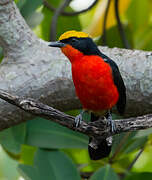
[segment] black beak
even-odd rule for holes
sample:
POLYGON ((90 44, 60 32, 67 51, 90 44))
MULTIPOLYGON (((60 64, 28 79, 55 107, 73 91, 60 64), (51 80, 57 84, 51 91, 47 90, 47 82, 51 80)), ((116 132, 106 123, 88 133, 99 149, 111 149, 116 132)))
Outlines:
POLYGON ((65 46, 66 44, 59 41, 54 41, 56 42, 50 42, 49 41, 48 46, 53 47, 57 47, 61 48, 65 46))

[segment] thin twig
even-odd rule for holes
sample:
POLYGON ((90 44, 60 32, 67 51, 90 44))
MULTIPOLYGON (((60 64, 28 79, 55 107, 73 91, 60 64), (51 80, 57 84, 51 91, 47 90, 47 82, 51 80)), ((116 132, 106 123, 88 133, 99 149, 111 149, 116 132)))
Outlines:
POLYGON ((68 6, 71 1, 72 0, 64 0, 63 4, 62 2, 61 4, 56 10, 52 18, 51 24, 50 39, 51 41, 55 41, 56 40, 56 36, 57 22, 59 16, 64 9, 64 8, 68 6))
POLYGON ((131 48, 125 34, 125 32, 121 23, 119 13, 119 6, 118 8, 119 4, 119 0, 115 0, 115 14, 118 26, 118 28, 120 35, 121 38, 125 48, 128 49, 130 49, 131 48))
POLYGON ((137 154, 132 162, 127 169, 129 171, 130 171, 136 162, 137 161, 144 150, 144 147, 142 147, 137 154))
POLYGON ((108 0, 105 12, 104 17, 103 23, 103 27, 102 34, 103 32, 102 39, 102 45, 106 45, 106 25, 108 13, 110 5, 111 0, 108 0))
MULTIPOLYGON (((95 0, 90 6, 85 9, 75 12, 67 12, 63 10, 60 14, 66 16, 73 16, 78 15, 82 13, 86 12, 91 9, 97 4, 98 0, 95 0)), ((50 3, 49 4, 47 0, 43 0, 43 2, 44 6, 51 10, 52 11, 56 11, 56 7, 55 9, 50 3)))
MULTIPOLYGON (((131 163, 128 167, 126 172, 129 172, 137 161, 143 152, 145 147, 144 145, 139 151, 131 163)), ((121 173, 121 178, 122 180, 125 179, 125 178, 127 174, 128 173, 123 173, 122 175, 121 173)))

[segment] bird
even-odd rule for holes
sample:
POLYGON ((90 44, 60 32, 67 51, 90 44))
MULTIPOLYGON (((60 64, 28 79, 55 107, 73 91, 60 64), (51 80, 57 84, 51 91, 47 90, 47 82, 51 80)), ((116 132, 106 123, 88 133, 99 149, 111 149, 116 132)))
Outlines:
MULTIPOLYGON (((111 126, 111 131, 116 131, 114 121, 112 121, 112 117, 111 112, 113 107, 116 105, 118 111, 122 116, 125 110, 126 104, 126 88, 118 67, 116 63, 110 58, 101 52, 91 37, 87 33, 79 31, 71 30, 67 31, 60 36, 58 41, 50 42, 49 41, 48 46, 52 47, 56 47, 60 48, 63 54, 68 58, 71 63, 72 77, 75 88, 76 93, 82 105, 83 111, 75 118, 76 128, 80 125, 83 118, 83 113, 87 111, 87 112, 91 113, 91 122, 97 121, 101 117, 106 117, 111 126)), ((88 149, 89 155, 92 160, 98 160, 106 157, 110 155, 112 145, 109 143, 107 139, 102 139, 96 149, 88 145, 88 149)), ((93 140, 90 136, 89 143, 93 140)))

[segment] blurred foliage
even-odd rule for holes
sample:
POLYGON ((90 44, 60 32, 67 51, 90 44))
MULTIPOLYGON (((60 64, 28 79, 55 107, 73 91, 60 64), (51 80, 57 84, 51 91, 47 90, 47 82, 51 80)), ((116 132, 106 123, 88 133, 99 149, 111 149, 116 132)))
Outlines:
POLYGON ((90 179, 91 180, 96 180, 100 179, 109 180, 119 180, 119 179, 117 175, 110 166, 110 165, 107 164, 107 165, 99 169, 94 173, 90 179))
MULTIPOLYGON (((71 27, 76 30, 80 30, 81 29, 80 24, 80 22, 77 16, 71 16, 67 17, 63 16, 60 16, 57 23, 57 38, 59 38, 59 37, 62 33, 66 31, 71 30, 71 27), (65 25, 66 23, 66 27, 65 25)), ((52 12, 45 7, 43 7, 42 10, 42 12, 44 16, 44 18, 40 26, 38 28, 37 26, 37 31, 38 29, 40 33, 39 36, 45 40, 49 40, 50 38, 50 33, 51 19, 53 15, 53 12, 52 12)), ((49 0, 47 1, 54 5, 54 7, 58 7, 59 5, 62 1, 63 0, 49 0)), ((67 9, 69 11, 73 9, 69 7, 65 9, 67 9)))
POLYGON ((48 120, 44 120, 39 118, 35 118, 37 119, 28 122, 27 125, 27 129, 28 135, 27 133, 26 143, 29 145, 36 146, 41 148, 62 149, 69 148, 73 149, 72 148, 86 149, 87 147, 88 141, 88 137, 82 134, 73 131, 53 122, 49 122, 48 120))
POLYGON ((1 132, 0 133, 0 142, 3 148, 11 154, 11 153, 17 156, 19 153, 20 155, 21 149, 21 145, 24 144, 25 140, 26 128, 26 124, 22 123, 24 124, 17 125, 13 127, 7 129, 1 132))
POLYGON ((68 179, 70 176, 70 179, 75 180, 79 180, 81 179, 77 169, 76 170, 76 166, 69 157, 62 152, 57 150, 46 150, 38 149, 36 153, 35 154, 34 162, 34 166, 32 166, 20 164, 18 168, 19 168, 19 170, 23 176, 23 177, 34 180, 41 180, 43 179, 48 180, 52 179, 55 180, 68 179))
MULTIPOLYGON (((104 15, 107 4, 107 0, 99 0, 99 1, 96 7, 92 10, 90 11, 93 11, 93 16, 92 19, 91 17, 87 29, 85 25, 84 29, 93 37, 96 37, 101 36, 102 32, 103 26, 104 15)), ((114 1, 115 0, 111 0, 109 9, 107 19, 106 28, 109 29, 117 24, 115 16, 114 1)), ((127 10, 128 6, 129 5, 131 0, 120 0, 119 7, 120 11, 120 15, 124 15, 125 11, 127 10)), ((83 15, 81 15, 82 17, 82 21, 83 19, 83 15)), ((90 13, 92 12, 87 12, 90 13)))
MULTIPOLYGON (((126 133, 114 136, 112 151, 109 157, 98 161, 91 161, 88 155, 87 147, 88 145, 88 137, 77 132, 72 131, 55 123, 40 118, 36 118, 23 124, 7 129, 0 133, 0 142, 3 149, 1 147, 0 175, 0 179, 11 180, 19 179, 19 175, 15 169, 17 165, 20 173, 25 179, 36 180, 48 179, 59 180, 67 179, 68 180, 80 180, 80 172, 90 173, 94 175, 90 176, 90 180, 117 180, 124 176, 123 179, 128 180, 144 179, 148 180, 152 179, 152 160, 151 156, 152 150, 152 137, 150 134, 152 133, 152 129, 142 131, 126 133), (131 164, 135 159, 139 151, 144 148, 144 151, 130 170, 129 168, 131 164)), ((152 50, 152 9, 152 0, 119 0, 119 11, 125 34, 130 44, 133 49, 152 50)), ((91 9, 85 13, 74 16, 66 16, 60 15, 57 24, 57 38, 65 31, 73 29, 86 31, 95 39, 99 45, 102 45, 104 15, 108 0, 99 0, 97 4, 91 9)), ((51 22, 54 12, 53 12, 43 5, 43 0, 15 0, 16 3, 22 15, 28 24, 39 37, 45 40, 50 40, 50 30, 51 22)), ((110 6, 106 23, 106 45, 110 47, 124 47, 118 28, 117 22, 115 17, 114 0, 111 0, 110 6)), ((63 0, 47 0, 56 9, 63 0)), ((66 11, 71 12, 75 11, 75 6, 67 6, 66 11)), ((71 110, 68 114, 77 115, 80 111, 78 110, 71 110)), ((85 113, 84 119, 89 120, 90 116, 85 113)), ((2 50, 0 47, 0 60, 2 57, 2 50)), ((114 115, 115 120, 120 117, 114 115)))
POLYGON ((8 155, 0 146, 0 155, 1 153, 0 158, 0 180, 18 180, 20 175, 19 174, 17 170, 18 162, 8 156, 8 155))

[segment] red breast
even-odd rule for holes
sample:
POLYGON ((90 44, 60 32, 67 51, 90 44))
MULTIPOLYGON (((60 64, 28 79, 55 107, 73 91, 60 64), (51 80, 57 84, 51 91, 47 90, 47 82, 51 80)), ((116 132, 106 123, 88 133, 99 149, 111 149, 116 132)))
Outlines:
POLYGON ((113 81, 112 71, 110 66, 106 63, 104 61, 100 56, 94 55, 84 55, 78 50, 69 45, 66 46, 62 48, 62 52, 68 57, 71 62, 72 66, 72 74, 74 85, 75 85, 76 93, 80 100, 82 104, 84 109, 90 110, 94 112, 102 112, 102 111, 110 109, 117 103, 119 96, 117 89, 113 81))

